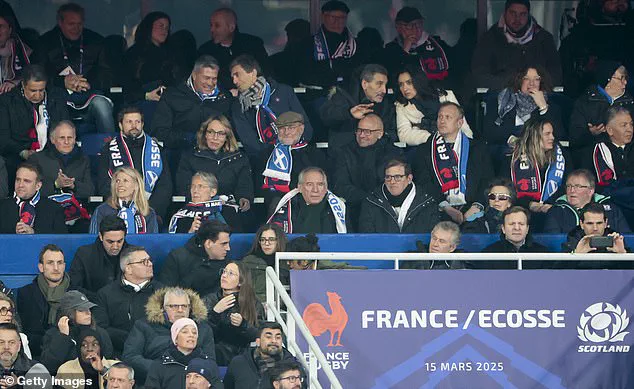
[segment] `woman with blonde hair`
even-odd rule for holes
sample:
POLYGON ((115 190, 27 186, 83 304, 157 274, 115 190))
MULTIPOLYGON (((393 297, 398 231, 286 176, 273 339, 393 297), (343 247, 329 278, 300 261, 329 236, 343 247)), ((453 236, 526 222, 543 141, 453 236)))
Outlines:
POLYGON ((190 192, 190 187, 194 174, 198 172, 205 172, 213 174, 217 179, 218 183, 217 194, 221 196, 228 196, 230 204, 233 197, 237 207, 224 206, 221 213, 234 232, 240 232, 242 223, 238 219, 238 211, 245 212, 249 210, 254 196, 254 191, 252 173, 248 157, 239 150, 232 126, 229 120, 224 115, 216 115, 209 118, 201 124, 196 137, 197 145, 191 152, 183 154, 176 175, 176 191, 178 195, 188 196, 190 192))
POLYGON ((103 218, 109 215, 116 215, 126 222, 128 234, 158 233, 158 225, 155 211, 150 207, 146 196, 144 181, 138 171, 130 167, 120 167, 114 172, 111 182, 111 196, 102 204, 96 208, 91 220, 91 224, 89 233, 96 234, 99 232, 99 226, 103 218))

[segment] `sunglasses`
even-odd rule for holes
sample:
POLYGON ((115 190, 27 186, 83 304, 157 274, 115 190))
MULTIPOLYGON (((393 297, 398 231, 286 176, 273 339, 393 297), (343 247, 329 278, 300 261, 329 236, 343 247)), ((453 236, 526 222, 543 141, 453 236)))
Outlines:
POLYGON ((503 201, 507 201, 511 199, 511 196, 507 194, 501 193, 489 193, 488 196, 488 200, 495 201, 493 200, 503 201))

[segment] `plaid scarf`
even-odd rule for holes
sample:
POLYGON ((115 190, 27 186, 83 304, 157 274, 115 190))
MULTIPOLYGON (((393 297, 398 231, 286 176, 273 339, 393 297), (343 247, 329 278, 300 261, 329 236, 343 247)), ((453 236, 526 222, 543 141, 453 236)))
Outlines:
POLYGON ((268 106, 272 92, 271 87, 264 77, 259 76, 251 87, 246 91, 238 96, 243 113, 252 108, 256 109, 255 124, 259 139, 261 143, 270 144, 274 144, 277 140, 277 129, 275 125, 276 115, 268 106))

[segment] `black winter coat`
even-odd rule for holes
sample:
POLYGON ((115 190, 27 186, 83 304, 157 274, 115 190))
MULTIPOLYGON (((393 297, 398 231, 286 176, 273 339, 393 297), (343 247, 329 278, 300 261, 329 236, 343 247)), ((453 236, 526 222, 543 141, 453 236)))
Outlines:
MULTIPOLYGON (((270 382, 270 376, 265 372, 262 376, 260 373, 253 356, 255 348, 250 346, 241 354, 235 357, 229 365, 225 376, 223 382, 226 389, 272 389, 273 387, 270 382)), ((280 361, 297 362, 297 359, 284 348, 282 348, 283 353, 280 361)), ((306 374, 302 370, 302 376, 304 376, 306 382, 306 374)))
POLYGON ((185 355, 178 351, 174 345, 170 344, 159 360, 153 361, 152 367, 145 383, 145 389, 185 389, 186 385, 186 367, 191 360, 197 358, 208 360, 212 365, 213 371, 211 372, 212 378, 210 389, 222 389, 223 385, 219 377, 218 368, 215 361, 211 359, 202 351, 200 347, 196 347, 190 354, 185 355))
MULTIPOLYGON (((388 79, 392 87, 398 87, 397 79, 399 71, 407 66, 411 66, 415 69, 421 70, 420 62, 423 57, 413 53, 406 53, 401 45, 395 39, 386 44, 381 54, 382 61, 388 71, 389 75, 388 79)), ((449 66, 450 73, 449 77, 451 77, 451 70, 455 69, 451 56, 451 47, 437 35, 429 36, 437 42, 445 53, 449 66)), ((417 47, 415 51, 417 53, 425 51, 426 44, 417 47)), ((448 87, 447 78, 441 81, 443 86, 448 87)))
MULTIPOLYGON (((612 155, 612 160, 614 164, 614 168, 616 173, 617 181, 622 181, 634 178, 634 142, 631 142, 625 146, 624 150, 619 148, 610 141, 606 141, 605 143, 612 155)), ((586 154, 583 162, 582 167, 594 173, 597 180, 596 171, 594 164, 594 148, 590 148, 586 154)), ((599 191, 602 188, 596 187, 599 191)))
MULTIPOLYGON (((35 221, 33 227, 36 234, 66 234, 67 232, 64 213, 60 205, 42 195, 35 207, 36 213, 35 221)), ((14 198, 8 198, 0 201, 0 215, 3 215, 0 219, 0 234, 16 234, 16 225, 19 220, 19 210, 14 198)))
POLYGON ((199 47, 198 52, 198 56, 203 55, 210 55, 218 61, 220 68, 218 78, 218 82, 221 88, 227 90, 235 88, 231 78, 231 71, 230 67, 231 61, 240 55, 245 54, 251 55, 258 63, 263 70, 263 74, 267 75, 270 69, 268 57, 263 40, 256 36, 236 31, 231 46, 227 47, 213 42, 213 40, 208 41, 199 47))
MULTIPOLYGON (((565 195, 559 198, 551 209, 547 212, 543 232, 547 234, 567 234, 578 226, 580 222, 579 210, 575 209, 568 201, 565 195)), ((605 210, 605 214, 608 220, 610 227, 622 234, 630 233, 631 230, 620 208, 611 202, 609 196, 604 196, 596 193, 591 201, 603 204, 605 210)))
MULTIPOLYGON (((546 253, 551 251, 548 248, 534 241, 530 235, 527 236, 524 244, 518 248, 506 239, 503 233, 500 236, 500 240, 488 246, 481 251, 484 253, 546 253)), ((481 269, 517 269, 517 261, 475 261, 471 267, 481 269)), ((548 262, 536 261, 523 261, 522 268, 525 269, 541 269, 549 267, 551 266, 548 262)))
MULTIPOLYGON (((335 217, 328 203, 328 199, 327 194, 319 205, 324 207, 319 219, 319 228, 316 230, 310 228, 303 225, 303 221, 305 220, 305 211, 308 206, 300 193, 299 193, 290 200, 291 208, 291 220, 293 227, 292 233, 297 233, 333 234, 337 234, 337 231, 335 217)), ((346 207, 346 221, 347 233, 351 232, 350 214, 348 208, 346 207)))
POLYGON ((185 288, 191 288, 200 295, 204 296, 210 293, 216 292, 220 286, 220 276, 219 271, 225 267, 227 260, 219 260, 209 259, 205 250, 199 242, 197 237, 193 236, 186 243, 184 247, 176 248, 170 252, 163 265, 158 280, 167 286, 179 286, 185 288))
MULTIPOLYGON (((217 292, 208 294, 203 300, 209 312, 208 319, 209 325, 212 327, 215 341, 216 359, 219 365, 224 366, 228 366, 232 359, 250 346, 248 345, 258 337, 258 325, 253 326, 245 320, 237 327, 231 324, 229 315, 232 313, 239 313, 239 308, 237 305, 221 313, 214 312, 213 307, 224 297, 221 290, 217 292)), ((262 303, 256 300, 257 323, 264 320, 264 311, 262 303)))
POLYGON ((631 95, 627 92, 610 104, 606 97, 601 93, 595 84, 587 89, 585 93, 576 100, 574 106, 570 121, 569 138, 570 136, 570 147, 573 151, 594 146, 594 144, 603 141, 608 141, 607 133, 603 133, 598 136, 593 136, 588 128, 588 123, 594 125, 603 124, 605 120, 605 116, 607 109, 611 106, 620 106, 628 110, 634 117, 634 100, 631 95))
POLYGON ((191 178, 195 173, 200 171, 214 174, 218 181, 218 195, 234 195, 236 199, 245 198, 252 202, 254 195, 252 172, 248 158, 240 151, 232 152, 220 151, 216 153, 210 150, 205 150, 196 149, 183 155, 180 162, 176 176, 176 191, 177 195, 190 197, 190 192, 191 178))
POLYGON ((121 355, 125 341, 136 320, 145 319, 145 306, 150 297, 156 290, 160 289, 163 285, 151 279, 139 292, 135 292, 133 287, 123 283, 121 279, 117 279, 99 290, 95 302, 98 305, 92 311, 97 323, 108 332, 112 341, 116 355, 121 355))
MULTIPOLYGON (((34 119, 34 108, 32 103, 23 96, 22 86, 19 86, 0 98, 0 149, 2 154, 8 158, 18 158, 21 151, 30 149, 32 141, 28 134, 29 130, 35 128, 34 119)), ((69 116, 63 91, 56 88, 48 88, 47 93, 47 102, 46 107, 49 117, 49 131, 60 121, 69 119, 69 116)))
MULTIPOLYGON (((89 245, 79 246, 71 263, 69 273, 71 280, 71 288, 80 291, 86 295, 90 301, 96 301, 97 297, 97 292, 102 288, 120 278, 121 273, 119 255, 112 257, 107 254, 100 239, 98 237, 95 242, 89 245)), ((128 243, 124 242, 122 250, 128 247, 128 243)))
POLYGON ((203 122, 212 116, 221 115, 227 115, 230 109, 232 97, 221 92, 217 98, 203 100, 184 82, 166 89, 158 103, 150 127, 149 133, 164 143, 165 147, 169 149, 188 149, 194 145, 195 135, 203 122))
POLYGON ((171 54, 166 44, 159 46, 149 43, 144 45, 140 44, 135 44, 126 51, 123 59, 125 68, 124 89, 126 100, 130 102, 145 101, 145 93, 161 86, 169 87, 176 86, 175 74, 176 75, 174 62, 171 57, 171 54))
POLYGON ((94 187, 91 176, 90 163, 89 159, 81 153, 80 149, 76 147, 71 151, 66 163, 61 153, 56 150, 55 146, 51 144, 41 151, 32 155, 28 160, 39 165, 43 173, 42 187, 40 191, 45 197, 58 192, 55 186, 55 181, 58 176, 58 171, 61 169, 67 177, 75 178, 75 185, 74 189, 64 188, 65 192, 72 191, 78 199, 87 199, 94 194, 94 187))
POLYGON ((398 217, 385 194, 387 190, 384 184, 370 194, 362 205, 359 223, 359 232, 364 233, 429 233, 440 220, 437 203, 431 196, 424 192, 420 186, 415 187, 416 192, 415 196, 404 221, 402 228, 399 228, 398 221, 398 217))
MULTIPOLYGON (((245 152, 250 158, 257 157, 266 145, 260 142, 257 132, 256 125, 256 111, 253 107, 242 113, 241 105, 238 99, 234 99, 231 109, 231 113, 233 122, 237 136, 242 143, 245 152)), ((308 142, 312 139, 313 129, 311 124, 302 106, 294 92, 293 88, 287 85, 279 83, 272 79, 266 79, 271 88, 271 94, 268 107, 278 116, 288 111, 292 111, 301 114, 304 118, 304 139, 308 142)))
MULTIPOLYGON (((465 196, 467 204, 478 202, 482 204, 488 203, 484 193, 494 175, 490 155, 487 148, 487 145, 476 140, 470 140, 470 144, 466 175, 467 179, 465 196)), ((437 179, 433 168, 431 153, 432 142, 429 141, 418 146, 416 150, 415 159, 412 165, 414 176, 414 181, 419 185, 439 203, 445 200, 445 196, 437 179)))

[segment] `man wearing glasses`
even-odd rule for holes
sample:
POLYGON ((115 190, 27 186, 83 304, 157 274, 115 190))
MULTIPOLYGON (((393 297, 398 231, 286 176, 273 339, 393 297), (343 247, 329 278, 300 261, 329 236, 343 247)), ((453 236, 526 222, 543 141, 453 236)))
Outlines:
POLYGON ((594 176, 590 171, 583 169, 578 169, 569 174, 566 183, 566 195, 559 198, 551 209, 547 212, 543 233, 557 234, 568 233, 576 227, 580 225, 580 215, 581 209, 591 202, 595 202, 603 205, 609 226, 621 233, 630 233, 631 230, 622 212, 611 200, 609 196, 605 196, 595 193, 595 180, 594 176))
MULTIPOLYGON (((171 333, 171 325, 180 318, 190 318, 196 322, 198 329, 198 345, 207 356, 215 361, 215 346, 212 328, 207 323, 207 309, 198 294, 190 289, 184 289, 177 287, 160 288, 150 297, 145 307, 145 316, 135 322, 125 342, 122 360, 126 361, 134 370, 137 387, 142 387, 154 360, 159 359, 172 342, 171 333)), ((149 266, 142 263, 132 266, 149 266)))
POLYGON ((301 389, 304 381, 304 376, 302 366, 295 362, 280 362, 271 373, 271 382, 274 389, 301 389))
POLYGON ((369 114, 360 120, 355 132, 355 140, 344 146, 336 164, 334 180, 334 189, 337 194, 346 199, 347 206, 349 207, 350 221, 353 227, 358 230, 358 222, 360 209, 365 198, 383 182, 384 169, 386 161, 402 156, 401 150, 393 145, 384 135, 384 127, 381 118, 375 114, 369 114))
POLYGON ((398 160, 390 160, 385 166, 384 184, 371 193, 363 204, 359 224, 360 232, 367 233, 429 233, 440 219, 437 204, 433 197, 424 192, 423 188, 414 184, 411 169, 408 163, 398 160))
POLYGON ((121 279, 116 280, 100 289, 97 294, 97 306, 93 311, 97 323, 108 332, 117 355, 121 354, 125 340, 137 319, 143 319, 145 315, 145 305, 152 294, 163 286, 153 279, 153 264, 152 259, 143 247, 131 245, 121 251, 120 260, 120 267, 122 271, 121 279))

